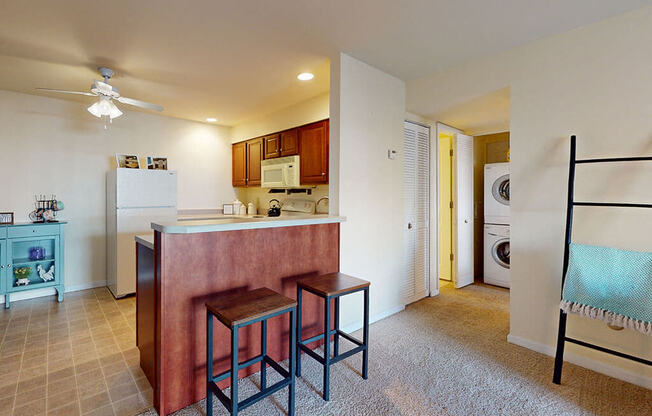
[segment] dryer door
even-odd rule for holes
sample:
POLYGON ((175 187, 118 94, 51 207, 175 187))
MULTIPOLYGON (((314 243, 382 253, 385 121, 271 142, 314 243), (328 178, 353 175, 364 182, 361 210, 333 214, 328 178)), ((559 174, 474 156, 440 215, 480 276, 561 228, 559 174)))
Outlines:
POLYGON ((492 186, 492 194, 494 199, 498 202, 509 207, 510 203, 510 184, 509 173, 501 176, 495 180, 492 186))
POLYGON ((510 268, 510 245, 509 238, 501 238, 494 243, 492 247, 491 252, 492 256, 496 263, 505 268, 508 269, 510 268))

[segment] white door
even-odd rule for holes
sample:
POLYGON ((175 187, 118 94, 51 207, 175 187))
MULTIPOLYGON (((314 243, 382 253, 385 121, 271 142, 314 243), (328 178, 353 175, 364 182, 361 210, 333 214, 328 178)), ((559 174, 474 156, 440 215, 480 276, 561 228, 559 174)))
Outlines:
POLYGON ((403 296, 406 304, 414 302, 427 296, 429 292, 430 269, 429 254, 430 182, 430 128, 406 121, 404 125, 404 190, 405 224, 406 277, 403 296))
POLYGON ((454 194, 453 227, 453 261, 453 278, 455 287, 459 288, 473 283, 474 277, 474 234, 473 211, 473 138, 459 133, 455 135, 453 154, 453 190, 454 194))

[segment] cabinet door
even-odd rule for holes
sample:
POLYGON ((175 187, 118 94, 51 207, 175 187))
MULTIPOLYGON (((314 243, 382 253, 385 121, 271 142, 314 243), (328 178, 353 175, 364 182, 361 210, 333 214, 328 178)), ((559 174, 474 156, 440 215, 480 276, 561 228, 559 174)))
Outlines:
POLYGON ((246 186, 247 170, 246 142, 240 142, 232 145, 232 183, 234 187, 239 187, 246 186))
POLYGON ((280 151, 280 156, 290 156, 299 154, 298 129, 293 129, 280 133, 280 144, 281 142, 280 151))
POLYGON ((2 239, 4 240, 0 240, 0 294, 4 294, 6 292, 6 288, 7 272, 6 274, 7 266, 7 262, 6 249, 7 245, 6 240, 2 239))
POLYGON ((255 139, 246 142, 247 156, 247 186, 259 186, 261 183, 261 161, 263 158, 263 138, 255 139))
POLYGON ((280 154, 280 134, 272 134, 274 135, 267 136, 263 138, 264 144, 264 159, 269 159, 278 157, 280 154))
POLYGON ((6 288, 7 292, 12 292, 32 289, 38 287, 45 287, 57 285, 59 281, 59 277, 62 272, 59 262, 59 236, 49 236, 51 237, 31 238, 14 238, 6 240, 6 261, 10 267, 5 267, 6 277, 6 288), (24 281, 19 282, 15 277, 14 271, 18 269, 29 269, 29 273, 26 277, 26 285, 24 281), (43 251, 43 255, 41 259, 35 259, 31 258, 31 252, 34 247, 40 247, 43 251), (39 274, 39 265, 42 269, 43 277, 42 279, 39 274))
POLYGON ((300 180, 302 184, 323 184, 328 183, 328 140, 329 136, 328 125, 328 119, 320 122, 315 123, 305 126, 299 128, 300 169, 300 180))

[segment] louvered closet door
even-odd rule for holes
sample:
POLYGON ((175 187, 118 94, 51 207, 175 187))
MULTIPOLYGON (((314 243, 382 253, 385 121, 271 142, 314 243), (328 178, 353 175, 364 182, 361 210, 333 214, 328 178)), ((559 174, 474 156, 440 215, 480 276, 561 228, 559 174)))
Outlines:
POLYGON ((405 217, 405 239, 406 275, 403 294, 405 303, 410 303, 426 297, 429 291, 429 229, 430 207, 430 137, 429 128, 405 121, 404 128, 404 195, 405 217))
POLYGON ((455 195, 455 208, 453 212, 453 227, 454 251, 453 278, 455 287, 459 288, 473 283, 474 277, 474 249, 473 187, 473 137, 456 133, 453 156, 453 191, 455 195))

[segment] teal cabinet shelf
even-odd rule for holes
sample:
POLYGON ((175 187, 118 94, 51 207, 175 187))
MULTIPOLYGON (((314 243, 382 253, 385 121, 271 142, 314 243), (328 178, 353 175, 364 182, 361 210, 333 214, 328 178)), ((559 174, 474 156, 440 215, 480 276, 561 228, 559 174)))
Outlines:
POLYGON ((65 237, 64 230, 65 222, 40 224, 24 223, 0 226, 0 294, 5 295, 5 307, 9 309, 11 293, 20 292, 39 288, 54 287, 57 292, 59 302, 63 301, 63 296, 65 291, 64 274, 64 255, 65 237), (33 255, 38 251, 38 256, 33 255))

